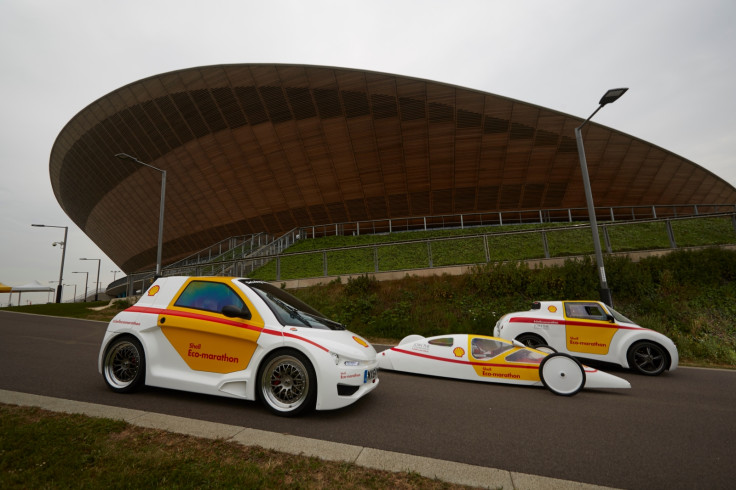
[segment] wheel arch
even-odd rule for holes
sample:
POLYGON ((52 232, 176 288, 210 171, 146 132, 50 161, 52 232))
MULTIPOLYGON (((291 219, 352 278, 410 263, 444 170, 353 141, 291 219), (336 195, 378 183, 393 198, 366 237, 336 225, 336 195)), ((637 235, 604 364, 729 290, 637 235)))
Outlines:
POLYGON ((638 344, 644 342, 649 342, 657 345, 661 347, 666 357, 665 371, 671 370, 672 362, 672 354, 666 345, 658 339, 647 336, 639 336, 626 343, 626 348, 621 350, 623 358, 621 364, 628 369, 635 369, 630 364, 629 359, 631 350, 638 344))
MULTIPOLYGON (((325 370, 325 360, 320 361, 318 357, 321 349, 306 347, 295 342, 286 342, 282 344, 274 345, 270 348, 262 352, 253 368, 253 381, 251 384, 253 391, 254 399, 260 401, 262 396, 257 387, 260 374, 264 364, 271 356, 277 353, 282 353, 286 354, 296 352, 306 357, 315 373, 315 381, 317 389, 316 404, 316 408, 318 411, 322 401, 327 395, 326 391, 330 385, 325 381, 329 375, 325 370)), ((329 356, 329 350, 323 354, 329 356)))
MULTIPOLYGON (((106 353, 111 343, 123 337, 130 337, 135 339, 140 345, 144 356, 148 357, 148 353, 145 342, 143 340, 134 330, 123 330, 125 331, 112 332, 108 332, 103 339, 98 356, 98 371, 101 375, 103 372, 103 366, 106 353)), ((149 363, 146 363, 146 373, 143 374, 148 375, 149 363)))

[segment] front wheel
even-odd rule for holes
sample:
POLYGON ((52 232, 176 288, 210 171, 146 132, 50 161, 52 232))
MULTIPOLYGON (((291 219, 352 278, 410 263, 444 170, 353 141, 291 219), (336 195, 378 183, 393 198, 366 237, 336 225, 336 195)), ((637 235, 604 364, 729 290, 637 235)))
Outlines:
POLYGON ((144 384, 146 366, 145 355, 141 344, 135 337, 125 335, 114 340, 107 346, 103 362, 103 377, 108 387, 115 392, 126 393, 134 391, 144 384))
POLYGON ((262 402, 269 410, 277 415, 290 417, 311 410, 315 407, 317 390, 317 383, 315 371, 308 359, 301 353, 294 351, 278 351, 266 357, 259 371, 258 380, 258 391, 262 402))
POLYGON ((539 368, 540 378, 544 386, 557 395, 568 396, 572 396, 581 390, 585 384, 586 380, 584 369, 579 361, 571 356, 561 353, 547 355, 542 361, 539 368))
POLYGON ((648 341, 641 341, 633 345, 629 350, 627 355, 629 366, 644 375, 655 376, 661 374, 667 367, 668 361, 668 357, 664 348, 658 344, 648 341))

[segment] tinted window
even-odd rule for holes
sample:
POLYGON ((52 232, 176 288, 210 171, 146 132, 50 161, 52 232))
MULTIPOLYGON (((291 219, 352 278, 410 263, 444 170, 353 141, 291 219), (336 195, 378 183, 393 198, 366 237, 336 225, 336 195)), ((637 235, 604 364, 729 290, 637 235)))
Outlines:
POLYGON ((184 290, 176 301, 175 306, 190 308, 212 312, 220 313, 224 306, 232 305, 242 309, 245 305, 240 298, 230 287, 225 284, 205 281, 192 281, 184 290))
POLYGON ((585 303, 581 302, 579 303, 566 303, 565 306, 567 316, 573 318, 592 319, 605 321, 607 318, 606 312, 596 303, 585 303))
POLYGON ((546 355, 539 352, 532 351, 527 349, 519 349, 519 350, 511 354, 506 357, 506 361, 510 362, 523 363, 529 363, 540 364, 546 355))
POLYGON ((338 330, 344 330, 345 328, 342 324, 325 318, 322 314, 296 297, 273 285, 265 282, 253 280, 242 280, 242 282, 248 286, 263 299, 282 325, 287 325, 306 326, 312 328, 338 330))
POLYGON ((503 342, 488 338, 474 338, 471 342, 472 356, 475 358, 480 360, 493 358, 513 348, 513 345, 503 342))
POLYGON ((441 338, 437 339, 434 339, 429 341, 428 343, 432 345, 447 347, 452 347, 453 345, 453 339, 451 338, 441 338))

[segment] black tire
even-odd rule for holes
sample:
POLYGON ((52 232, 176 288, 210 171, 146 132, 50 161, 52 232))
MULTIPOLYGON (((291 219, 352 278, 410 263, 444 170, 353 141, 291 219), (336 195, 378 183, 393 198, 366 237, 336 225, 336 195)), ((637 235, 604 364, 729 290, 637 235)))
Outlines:
POLYGON ((539 368, 540 378, 544 386, 557 395, 566 396, 571 396, 576 394, 584 387, 586 380, 586 376, 583 367, 578 360, 573 357, 563 353, 557 353, 546 356, 542 361, 539 368))
POLYGON ((258 396, 266 408, 276 415, 287 417, 295 416, 313 410, 316 404, 317 382, 315 371, 310 361, 300 352, 292 350, 281 350, 272 353, 262 362, 258 372, 257 387, 258 396))
POLYGON ((106 349, 103 361, 103 377, 108 387, 113 391, 120 393, 127 393, 135 391, 144 385, 146 367, 145 354, 141 344, 134 336, 124 335, 113 340, 106 349))
POLYGON ((640 341, 632 345, 629 349, 627 356, 629 367, 641 374, 651 376, 655 376, 659 375, 667 369, 669 365, 669 357, 665 348, 655 342, 647 341, 640 341))
POLYGON ((516 340, 528 347, 535 348, 538 346, 546 346, 547 344, 545 340, 540 336, 536 334, 530 333, 524 333, 517 336, 516 340))

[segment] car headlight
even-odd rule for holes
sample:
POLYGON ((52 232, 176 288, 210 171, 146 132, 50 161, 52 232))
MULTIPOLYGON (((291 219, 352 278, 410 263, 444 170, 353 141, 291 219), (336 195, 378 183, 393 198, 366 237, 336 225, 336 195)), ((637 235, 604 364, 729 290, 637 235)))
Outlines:
POLYGON ((332 357, 334 362, 336 366, 355 367, 359 367, 365 365, 369 365, 374 361, 366 360, 358 360, 342 358, 336 353, 330 352, 331 357, 332 357))

